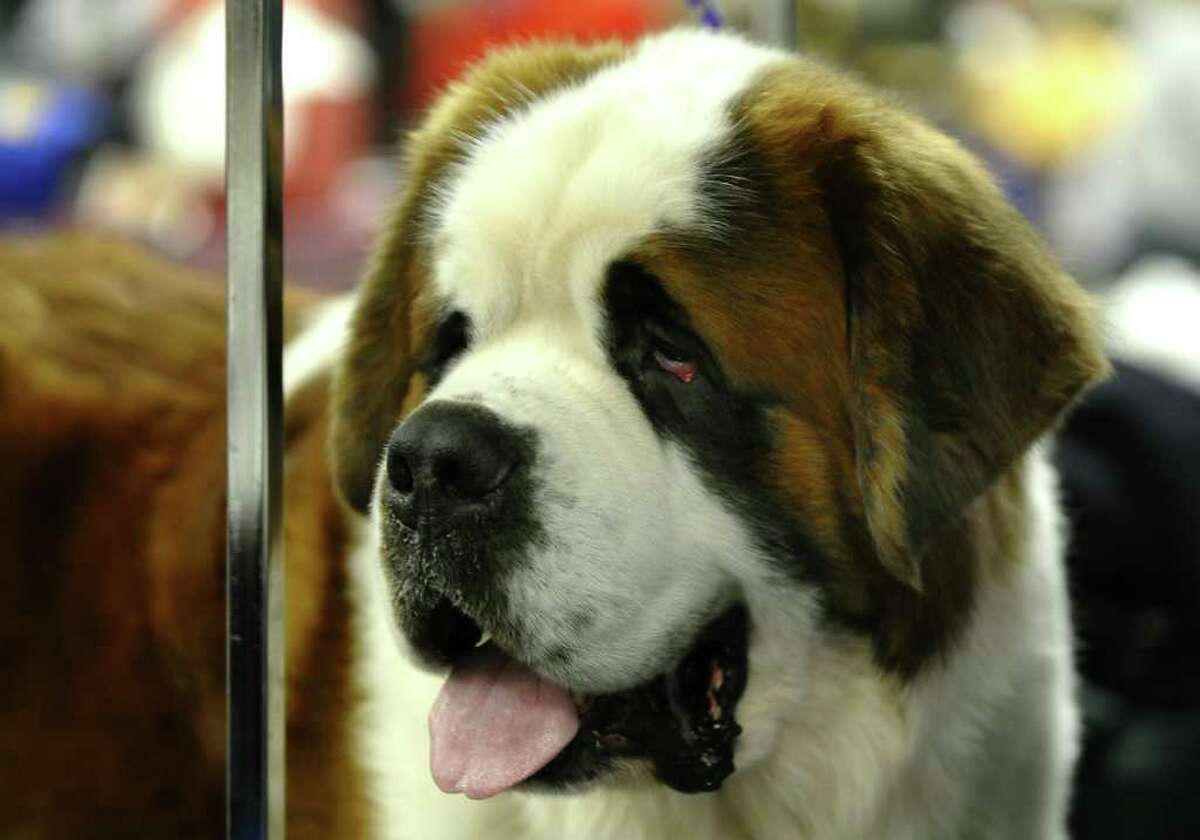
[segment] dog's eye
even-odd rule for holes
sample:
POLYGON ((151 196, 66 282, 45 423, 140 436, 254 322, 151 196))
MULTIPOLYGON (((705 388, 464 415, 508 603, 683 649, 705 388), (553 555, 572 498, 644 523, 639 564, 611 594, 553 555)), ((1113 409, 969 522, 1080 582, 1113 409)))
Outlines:
POLYGON ((423 366, 429 376, 436 378, 447 364, 464 351, 469 346, 469 320, 464 313, 456 311, 446 317, 438 327, 434 335, 423 366))
POLYGON ((670 374, 684 384, 689 384, 696 376, 698 368, 695 362, 687 361, 673 358, 656 349, 653 353, 654 360, 658 367, 670 374))
POLYGON ((694 380, 698 372, 698 363, 685 358, 685 354, 671 347, 660 345, 654 348, 652 352, 653 361, 660 369, 670 374, 684 384, 689 384, 694 380))

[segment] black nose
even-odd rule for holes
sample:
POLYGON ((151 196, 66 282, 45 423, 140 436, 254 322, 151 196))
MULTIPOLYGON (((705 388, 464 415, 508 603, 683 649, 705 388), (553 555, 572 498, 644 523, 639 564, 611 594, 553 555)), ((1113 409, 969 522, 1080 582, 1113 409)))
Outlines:
POLYGON ((431 519, 448 517, 472 506, 504 485, 521 460, 522 443, 520 437, 490 410, 473 404, 445 401, 427 404, 402 423, 389 441, 386 465, 388 479, 397 496, 397 510, 402 521, 412 527, 421 516, 431 519))

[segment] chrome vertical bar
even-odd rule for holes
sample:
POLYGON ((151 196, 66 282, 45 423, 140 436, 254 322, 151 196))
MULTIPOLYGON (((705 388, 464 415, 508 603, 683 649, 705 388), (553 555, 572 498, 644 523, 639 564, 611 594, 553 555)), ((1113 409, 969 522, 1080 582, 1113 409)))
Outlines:
POLYGON ((281 46, 282 0, 226 0, 227 368, 227 834, 238 840, 278 840, 284 836, 285 724, 282 548, 280 544, 282 395, 281 390, 282 241, 281 188, 282 167, 281 46))

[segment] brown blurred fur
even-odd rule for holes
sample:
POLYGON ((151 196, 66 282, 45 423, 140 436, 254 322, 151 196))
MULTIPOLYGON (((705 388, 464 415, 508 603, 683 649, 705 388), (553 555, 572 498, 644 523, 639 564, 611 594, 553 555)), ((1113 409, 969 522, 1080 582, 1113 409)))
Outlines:
MULTIPOLYGON (((172 266, 128 246, 74 236, 0 244, 0 598, 0 837, 221 837, 224 821, 224 298, 219 279, 172 266)), ((326 419, 325 382, 316 380, 293 402, 287 421, 286 535, 289 695, 289 830, 293 837, 354 837, 364 826, 359 772, 343 744, 350 693, 342 512, 331 492, 324 450, 326 419)), ((286 311, 292 328, 312 301, 293 296, 286 311)))
MULTIPOLYGON (((740 249, 653 236, 634 253, 681 303, 739 382, 772 394, 770 484, 804 522, 831 563, 822 582, 832 615, 871 640, 883 671, 909 678, 944 654, 963 629, 980 583, 1023 558, 1020 459, 1087 385, 1106 373, 1088 303, 965 151, 846 80, 799 61, 777 65, 734 104, 736 136, 711 181, 745 185, 753 201, 721 208, 741 238, 740 249)), ((0 606, 0 837, 218 836, 224 819, 224 304, 219 283, 122 246, 72 236, 0 246, 0 586, 6 599, 0 606)), ((349 755, 351 620, 344 564, 347 519, 335 495, 324 443, 331 426, 337 483, 350 505, 366 508, 379 453, 393 426, 427 391, 419 366, 430 334, 429 249, 422 236, 431 189, 464 154, 462 140, 487 122, 620 59, 624 48, 543 45, 498 53, 451 88, 408 143, 408 183, 368 268, 332 397, 326 377, 310 382, 289 404, 285 471, 289 702, 289 830, 293 837, 358 837, 368 823, 362 772, 349 755)), ((295 299, 288 308, 293 325, 312 301, 295 299)))

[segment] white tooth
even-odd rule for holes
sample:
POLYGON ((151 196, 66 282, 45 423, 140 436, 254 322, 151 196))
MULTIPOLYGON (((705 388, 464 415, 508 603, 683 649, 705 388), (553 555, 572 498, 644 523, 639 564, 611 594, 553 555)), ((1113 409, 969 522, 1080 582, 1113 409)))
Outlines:
POLYGON ((480 640, 475 644, 475 647, 481 647, 490 641, 492 637, 490 633, 486 631, 482 633, 480 640))

